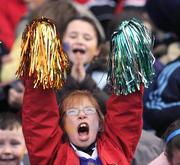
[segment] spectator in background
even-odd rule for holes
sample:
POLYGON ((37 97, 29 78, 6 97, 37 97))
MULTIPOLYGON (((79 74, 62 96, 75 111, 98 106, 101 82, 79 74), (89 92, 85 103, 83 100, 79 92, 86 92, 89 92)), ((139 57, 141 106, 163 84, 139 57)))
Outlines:
MULTIPOLYGON (((78 5, 70 2, 71 1, 59 0, 55 0, 51 1, 44 2, 43 5, 36 10, 34 10, 29 18, 30 22, 33 18, 45 16, 53 20, 56 24, 60 35, 63 33, 65 24, 67 23, 67 21, 79 15, 86 15, 91 18, 92 18, 96 25, 99 30, 99 34, 103 41, 104 39, 104 33, 102 28, 100 24, 97 20, 92 14, 91 12, 81 6, 78 5)), ((21 53, 20 44, 21 37, 18 37, 17 41, 15 44, 11 53, 14 59, 12 63, 7 64, 3 66, 2 71, 2 80, 6 82, 11 81, 15 79, 15 73, 17 69, 20 53, 21 53), (8 71, 8 76, 7 74, 8 71)), ((23 92, 23 88, 21 88, 21 92, 17 92, 17 90, 13 89, 8 93, 11 95, 8 100, 15 100, 13 101, 16 105, 20 103, 20 98, 22 98, 23 92), (17 103, 14 102, 17 99, 17 103), (10 94, 13 93, 12 95, 10 94)), ((99 79, 100 82, 100 80, 103 76, 102 75, 99 79)), ((105 57, 103 60, 103 64, 105 62, 104 61, 105 57)))
POLYGON ((21 43, 22 33, 27 24, 33 19, 37 17, 47 16, 49 18, 55 21, 59 26, 59 31, 60 29, 60 27, 63 26, 64 22, 64 20, 68 19, 68 15, 70 18, 77 14, 77 12, 74 6, 69 2, 68 2, 61 0, 47 1, 49 0, 27 0, 26 2, 29 10, 28 15, 28 16, 23 18, 20 23, 17 30, 19 31, 18 34, 17 38, 14 44, 10 53, 11 58, 12 58, 11 62, 3 64, 2 67, 2 71, 1 80, 6 83, 10 82, 16 79, 15 74, 18 65, 19 59, 21 52, 21 43), (68 11, 68 13, 64 12, 67 11, 68 11))
POLYGON ((10 51, 15 39, 15 34, 16 28, 21 18, 25 13, 27 9, 25 4, 24 4, 23 0, 1 0, 0 3, 0 19, 1 23, 0 32, 0 41, 2 41, 9 52, 10 51))
MULTIPOLYGON (((1 74, 1 80, 0 85, 2 89, 1 95, 5 95, 4 96, 2 100, 0 100, 0 104, 3 109, 7 111, 13 111, 17 112, 21 110, 22 104, 22 100, 24 91, 23 84, 18 80, 17 82, 16 79, 15 74, 17 67, 20 55, 20 40, 22 33, 22 32, 26 26, 26 25, 29 20, 30 13, 41 6, 42 4, 46 2, 46 0, 23 0, 25 1, 19 0, 12 1, 14 2, 8 1, 7 4, 11 3, 13 4, 8 5, 14 9, 17 6, 13 6, 14 3, 18 3, 21 7, 21 9, 23 9, 23 5, 27 7, 27 8, 26 12, 23 12, 22 11, 22 10, 13 11, 13 17, 17 18, 15 13, 19 13, 17 12, 21 11, 21 19, 19 14, 18 21, 16 19, 16 27, 13 32, 13 33, 15 37, 15 33, 19 35, 14 42, 8 55, 8 58, 3 57, 2 61, 1 74)), ((6 3, 5 1, 1 6, 2 8, 6 7, 6 3)), ((5 9, 4 9, 4 10, 8 11, 5 9)))
MULTIPOLYGON (((78 44, 84 47, 86 45, 88 48, 86 53, 85 49, 84 55, 91 59, 93 58, 93 60, 88 59, 88 63, 91 61, 91 65, 88 66, 88 68, 86 64, 86 69, 88 76, 86 76, 90 82, 87 83, 87 86, 82 85, 88 81, 83 81, 80 83, 75 79, 70 76, 69 77, 69 81, 71 81, 67 87, 63 92, 58 93, 58 101, 62 98, 62 94, 64 95, 66 92, 71 90, 78 89, 91 89, 95 95, 102 99, 104 101, 100 101, 100 105, 102 105, 104 110, 105 109, 104 100, 106 100, 108 96, 107 95, 104 91, 101 91, 105 88, 106 82, 106 65, 108 50, 108 45, 103 45, 103 49, 101 49, 102 44, 105 39, 105 35, 102 27, 98 20, 96 18, 90 11, 82 6, 72 2, 63 0, 54 0, 46 3, 37 11, 34 12, 33 17, 38 16, 42 16, 42 15, 53 20, 56 24, 59 33, 61 38, 64 43, 64 49, 68 52, 66 53, 70 53, 72 49, 72 41, 75 42, 79 42, 78 44), (72 36, 66 35, 67 30, 67 26, 68 26, 70 21, 72 21, 76 19, 79 19, 80 24, 79 25, 72 28, 70 28, 76 31, 81 29, 79 28, 83 21, 83 16, 84 18, 84 24, 89 21, 92 27, 90 30, 92 29, 96 31, 92 32, 95 34, 95 41, 97 38, 98 45, 91 45, 92 42, 90 41, 84 44, 80 40, 78 41, 77 36, 75 36, 72 40, 72 36), (98 56, 94 55, 92 50, 94 49, 98 51, 97 52, 102 54, 98 56), (97 84, 100 89, 94 88, 97 84), (93 80, 90 76, 88 75, 92 75, 93 73, 93 80), (96 60, 94 60, 93 56, 96 56, 96 60), (67 41, 63 40, 65 39, 65 34, 66 36, 67 41), (93 82, 94 83, 90 86, 88 85, 92 83, 93 82), (87 43, 89 43, 89 45, 87 46, 87 43), (81 22, 81 18, 82 16, 82 20, 81 22), (95 83, 94 80, 95 78, 95 83)), ((84 30, 85 32, 89 34, 89 30, 84 30)), ((89 41, 89 38, 85 39, 89 41)), ((80 56, 79 58, 78 56, 79 60, 81 60, 80 56)), ((77 52, 75 53, 79 53, 81 52, 77 52)), ((81 31, 83 30, 82 28, 81 31)), ((104 89, 107 90, 109 89, 104 89)))
POLYGON ((160 29, 167 32, 171 32, 176 33, 179 37, 180 35, 180 14, 180 1, 178 0, 147 0, 146 4, 145 6, 146 10, 150 16, 156 26, 160 29))
POLYGON ((143 130, 141 136, 140 140, 137 146, 136 151, 134 155, 133 161, 132 161, 131 165, 147 165, 149 163, 162 153, 163 151, 164 146, 163 141, 162 139, 157 137, 154 132, 145 130, 143 130))
MULTIPOLYGON (((92 14, 91 12, 81 6, 74 4, 70 1, 62 0, 55 0, 47 1, 49 0, 44 0, 44 3, 40 6, 32 11, 32 9, 31 8, 31 13, 29 17, 25 18, 20 29, 22 29, 18 31, 23 31, 27 23, 31 22, 32 19, 43 16, 53 20, 55 23, 57 27, 60 34, 62 34, 64 30, 64 26, 68 20, 80 14, 81 15, 86 15, 91 17, 96 23, 99 29, 100 29, 101 37, 104 38, 104 34, 103 30, 101 26, 97 20, 92 14)), ((7 82, 11 81, 15 79, 15 73, 17 69, 19 58, 21 51, 21 46, 20 48, 21 42, 21 32, 18 36, 10 53, 12 58, 12 61, 2 66, 2 74, 1 78, 3 82, 7 82)), ((33 1, 31 0, 33 4, 38 0, 33 1)), ((30 7, 34 5, 30 5, 30 1, 29 3, 30 7)))
POLYGON ((23 16, 22 18, 21 16, 21 20, 20 20, 16 29, 16 38, 20 35, 22 35, 22 33, 26 26, 29 22, 32 14, 34 11, 39 9, 42 5, 48 1, 50 0, 23 0, 27 7, 27 11, 23 16))
POLYGON ((179 29, 179 23, 180 17, 179 13, 180 9, 180 1, 176 0, 168 1, 170 0, 148 0, 145 7, 151 18, 157 27, 166 32, 170 32, 177 35, 176 43, 172 42, 169 46, 167 50, 168 50, 168 55, 169 59, 171 59, 164 69, 159 75, 156 82, 156 88, 150 92, 149 96, 144 108, 144 119, 152 128, 156 130, 158 136, 161 136, 170 124, 174 121, 180 118, 180 76, 179 78, 180 72, 180 44, 179 40, 180 36, 179 29))
POLYGON ((75 8, 70 2, 66 2, 62 0, 53 1, 53 2, 46 0, 24 0, 28 8, 28 11, 21 20, 18 27, 17 26, 17 31, 16 35, 18 35, 10 53, 11 61, 2 64, 1 77, 2 81, 1 86, 2 84, 4 96, 1 104, 6 110, 8 109, 11 111, 20 111, 22 106, 22 100, 24 92, 24 88, 22 83, 18 80, 17 82, 15 75, 19 61, 20 56, 21 52, 21 42, 22 32, 28 23, 33 17, 42 16, 46 16, 53 17, 53 20, 56 20, 61 27, 64 19, 65 20, 69 18, 67 16, 72 17, 78 13, 75 9, 75 8), (65 14, 65 11, 68 11, 68 13, 65 14))
POLYGON ((145 104, 144 118, 149 124, 153 129, 155 129, 158 136, 161 136, 163 133, 172 122, 180 118, 180 66, 180 55, 177 59, 169 63, 158 76, 156 84, 157 88, 152 91, 151 91, 149 95, 149 99, 145 104))
MULTIPOLYGON (((2 112, 4 113, 0 113, 0 165, 22 165, 21 162, 23 160, 24 154, 28 153, 27 152, 25 144, 23 135, 21 122, 20 118, 13 113, 2 112)), ((23 165, 28 165, 27 163, 23 165)))
POLYGON ((122 9, 123 11, 124 2, 125 0, 92 0, 73 0, 76 2, 80 4, 81 4, 87 8, 92 11, 92 12, 96 17, 99 21, 104 29, 107 41, 108 39, 109 41, 108 30, 109 26, 109 22, 114 18, 115 14, 121 13, 122 9))
POLYGON ((129 20, 133 18, 137 18, 144 21, 146 27, 150 28, 148 29, 153 31, 151 22, 150 21, 146 14, 145 9, 144 11, 145 0, 122 0, 122 2, 120 1, 122 3, 123 9, 119 12, 113 15, 109 21, 107 27, 106 31, 107 33, 107 38, 110 39, 112 33, 117 27, 118 23, 123 21, 125 20, 129 20), (150 26, 148 26, 149 25, 150 23, 150 26))
POLYGON ((109 95, 105 92, 107 75, 106 66, 107 66, 105 58, 97 58, 100 56, 101 46, 103 42, 102 37, 101 39, 100 33, 94 21, 88 17, 83 17, 79 16, 81 17, 76 17, 69 21, 66 26, 63 34, 62 39, 64 46, 64 48, 67 53, 72 64, 71 71, 70 69, 70 74, 68 77, 67 82, 63 88, 58 93, 58 100, 62 99, 64 95, 77 89, 82 90, 87 90, 93 93, 96 98, 101 106, 101 109, 104 110, 103 112, 105 115, 105 102, 109 95))
POLYGON ((165 147, 165 151, 158 157, 149 164, 147 165, 161 165, 159 164, 166 165, 176 165, 180 164, 180 119, 179 119, 170 124, 170 125, 167 129, 164 135, 165 147))

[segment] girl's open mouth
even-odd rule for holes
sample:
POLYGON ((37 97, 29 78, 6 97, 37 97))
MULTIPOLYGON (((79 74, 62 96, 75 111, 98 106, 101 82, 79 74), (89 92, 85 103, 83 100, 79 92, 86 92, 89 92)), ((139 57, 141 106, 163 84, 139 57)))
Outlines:
POLYGON ((89 128, 88 124, 84 122, 84 123, 79 124, 78 129, 78 133, 81 139, 81 140, 85 140, 89 137, 87 137, 89 133, 89 128))
POLYGON ((75 48, 73 49, 72 50, 72 51, 74 54, 79 53, 84 55, 86 51, 85 49, 81 48, 75 48))

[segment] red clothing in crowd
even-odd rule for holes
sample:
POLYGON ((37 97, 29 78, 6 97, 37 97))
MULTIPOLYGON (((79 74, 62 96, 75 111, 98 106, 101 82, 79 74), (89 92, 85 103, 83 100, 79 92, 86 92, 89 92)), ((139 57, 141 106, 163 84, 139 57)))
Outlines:
MULTIPOLYGON (((110 1, 115 1, 113 2, 117 5, 114 6, 114 14, 118 14, 121 13, 124 7, 124 4, 126 0, 112 0, 110 1)), ((98 0, 75 0, 74 1, 83 5, 92 4, 96 1, 97 1, 98 4, 98 0)), ((104 0, 104 5, 105 4, 107 3, 108 4, 109 3, 108 0, 104 0)), ((103 3, 103 1, 101 0, 101 3, 103 3)))
MULTIPOLYGON (((63 133, 59 125, 59 117, 58 106, 56 102, 56 98, 55 93, 51 90, 33 89, 31 80, 26 80, 25 83, 26 88, 25 91, 23 109, 23 129, 31 163, 31 165, 79 165, 80 163, 79 159, 73 149, 68 142, 63 142, 61 139, 63 133)), ((98 153, 99 157, 104 165, 114 164, 119 165, 130 165, 131 160, 132 158, 141 133, 142 125, 142 90, 137 92, 126 96, 121 95, 117 96, 113 94, 110 98, 107 103, 107 113, 105 117, 105 128, 104 132, 101 137, 97 139, 97 145, 98 153)))
POLYGON ((0 41, 2 41, 9 50, 11 48, 15 38, 15 33, 16 27, 21 18, 25 13, 27 9, 26 10, 26 6, 23 1, 24 0, 1 0, 0 3, 0 41))

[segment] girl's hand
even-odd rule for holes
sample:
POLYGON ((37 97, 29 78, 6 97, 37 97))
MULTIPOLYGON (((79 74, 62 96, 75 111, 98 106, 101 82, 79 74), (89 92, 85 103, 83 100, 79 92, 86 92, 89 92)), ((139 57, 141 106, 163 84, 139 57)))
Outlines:
POLYGON ((17 89, 11 88, 8 93, 8 102, 11 107, 17 108, 21 108, 22 106, 24 91, 24 87, 22 83, 18 82, 17 84, 18 90, 17 92, 17 89))
POLYGON ((77 56, 73 64, 71 72, 71 76, 76 80, 79 82, 82 82, 84 79, 86 75, 86 73, 83 60, 77 56))

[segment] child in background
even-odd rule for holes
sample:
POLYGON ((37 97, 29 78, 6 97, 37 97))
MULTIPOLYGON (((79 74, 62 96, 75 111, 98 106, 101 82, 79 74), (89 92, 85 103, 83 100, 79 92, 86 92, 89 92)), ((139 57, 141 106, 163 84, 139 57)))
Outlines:
POLYGON ((180 119, 172 123, 167 129, 164 136, 166 138, 164 138, 166 146, 165 147, 165 152, 163 153, 157 158, 148 165, 179 165, 180 163, 180 119))
POLYGON ((109 96, 106 90, 107 88, 106 80, 107 78, 107 60, 105 55, 100 54, 101 48, 103 41, 97 26, 94 21, 89 17, 83 16, 79 16, 70 20, 65 26, 63 35, 63 39, 64 48, 67 53, 72 65, 70 72, 71 72, 64 87, 58 93, 58 101, 61 100, 64 95, 74 90, 87 90, 91 91, 98 101, 104 114, 105 114, 105 103, 109 96))
POLYGON ((165 140, 166 146, 165 151, 167 158, 170 163, 170 164, 175 165, 179 165, 180 163, 180 119, 176 121, 171 124, 168 128, 165 134, 165 140))
POLYGON ((21 122, 19 118, 15 115, 17 114, 4 112, 0 114, 0 165, 18 165, 22 164, 20 163, 23 158, 25 153, 26 153, 26 149, 23 135, 22 130, 21 122))

